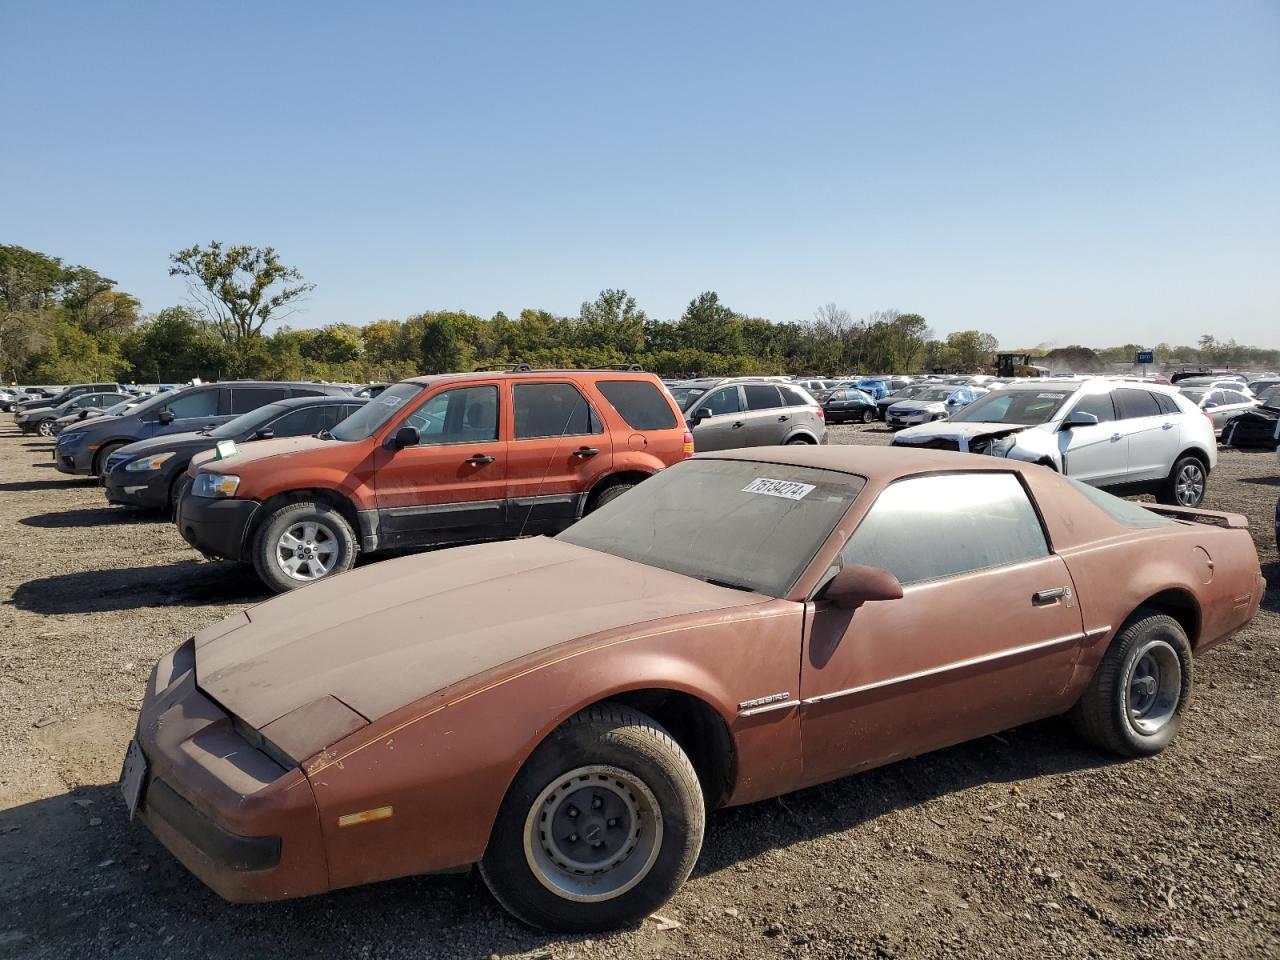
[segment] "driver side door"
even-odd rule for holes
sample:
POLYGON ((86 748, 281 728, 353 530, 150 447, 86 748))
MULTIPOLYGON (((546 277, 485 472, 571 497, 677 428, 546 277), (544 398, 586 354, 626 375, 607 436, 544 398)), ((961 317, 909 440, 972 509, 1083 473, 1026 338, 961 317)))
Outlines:
POLYGON ((1051 549, 1029 496, 1016 474, 991 471, 906 478, 883 490, 841 552, 840 564, 861 564, 889 570, 904 584, 901 599, 867 603, 853 611, 814 601, 801 672, 801 715, 805 784, 812 784, 1005 729, 1064 710, 1066 688, 1082 636, 1082 621, 1067 566, 1051 549))

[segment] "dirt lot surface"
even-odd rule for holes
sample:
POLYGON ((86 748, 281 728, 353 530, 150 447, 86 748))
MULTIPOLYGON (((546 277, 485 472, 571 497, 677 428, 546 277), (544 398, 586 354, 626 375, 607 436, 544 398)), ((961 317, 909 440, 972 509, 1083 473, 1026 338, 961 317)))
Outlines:
MULTIPOLYGON (((0 957, 510 957, 1034 957, 1280 957, 1280 572, 1271 530, 1279 483, 1275 456, 1224 452, 1205 505, 1249 515, 1271 589, 1262 615, 1240 636, 1197 662, 1197 696, 1174 746, 1157 758, 1122 763, 1078 745, 1061 720, 1039 723, 798 794, 713 815, 695 875, 661 915, 636 929, 594 939, 546 937, 508 920, 475 876, 416 878, 294 902, 247 907, 226 905, 189 875, 142 827, 129 825, 114 785, 147 673, 156 658, 199 628, 264 597, 254 580, 197 559, 168 523, 108 507, 94 484, 57 474, 46 442, 18 437, 5 415, 0 433, 0 957)), ((836 442, 888 442, 880 427, 835 427, 836 442)))

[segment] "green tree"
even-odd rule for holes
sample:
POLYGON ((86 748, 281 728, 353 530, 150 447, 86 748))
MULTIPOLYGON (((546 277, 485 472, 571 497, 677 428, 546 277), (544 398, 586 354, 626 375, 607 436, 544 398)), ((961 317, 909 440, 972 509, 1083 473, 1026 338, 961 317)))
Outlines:
POLYGON ((302 357, 328 364, 343 364, 358 360, 362 352, 362 341, 359 329, 346 324, 335 324, 318 329, 300 345, 300 350, 302 357))
POLYGON ((424 320, 420 337, 420 368, 424 373, 431 374, 454 372, 460 370, 463 362, 464 352, 452 319, 444 314, 437 314, 428 317, 424 320))
POLYGON ((207 248, 195 245, 171 255, 169 275, 185 277, 191 295, 227 342, 232 343, 259 335, 270 319, 281 319, 291 314, 301 299, 314 288, 314 284, 305 283, 299 269, 282 264, 274 247, 259 248, 245 245, 223 245, 215 240, 207 248))
POLYGON ((740 325, 736 314, 721 302, 716 292, 708 291, 699 295, 690 302, 679 323, 683 345, 710 354, 742 354, 740 325))
POLYGON ((625 355, 634 354, 643 349, 646 318, 644 311, 638 308, 635 298, 622 289, 607 289, 602 291, 594 301, 582 303, 578 319, 575 325, 575 339, 580 345, 592 347, 610 348, 625 355))

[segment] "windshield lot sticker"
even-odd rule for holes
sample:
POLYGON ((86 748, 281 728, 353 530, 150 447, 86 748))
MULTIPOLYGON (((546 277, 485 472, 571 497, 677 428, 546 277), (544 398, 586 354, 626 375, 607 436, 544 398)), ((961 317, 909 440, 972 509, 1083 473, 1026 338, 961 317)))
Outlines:
POLYGON ((393 408, 399 406, 402 401, 401 397, 393 395, 385 395, 379 398, 383 404, 393 408))
POLYGON ((784 481, 766 478, 756 478, 744 488, 742 492, 761 494, 795 500, 801 500, 815 489, 814 485, 791 481, 784 481))
POLYGON ((1045 399, 1060 400, 1065 398, 1066 394, 1062 393, 1037 393, 1037 399, 1045 399))

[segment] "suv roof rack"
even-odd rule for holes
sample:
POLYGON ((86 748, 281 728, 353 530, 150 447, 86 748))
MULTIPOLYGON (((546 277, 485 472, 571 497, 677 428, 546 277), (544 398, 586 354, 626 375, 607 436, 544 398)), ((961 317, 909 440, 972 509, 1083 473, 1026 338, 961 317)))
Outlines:
POLYGON ((498 371, 509 373, 548 372, 583 372, 600 371, 645 372, 643 366, 637 363, 630 363, 610 364, 598 367, 575 368, 565 367, 533 368, 529 363, 520 362, 478 366, 474 372, 498 371))

